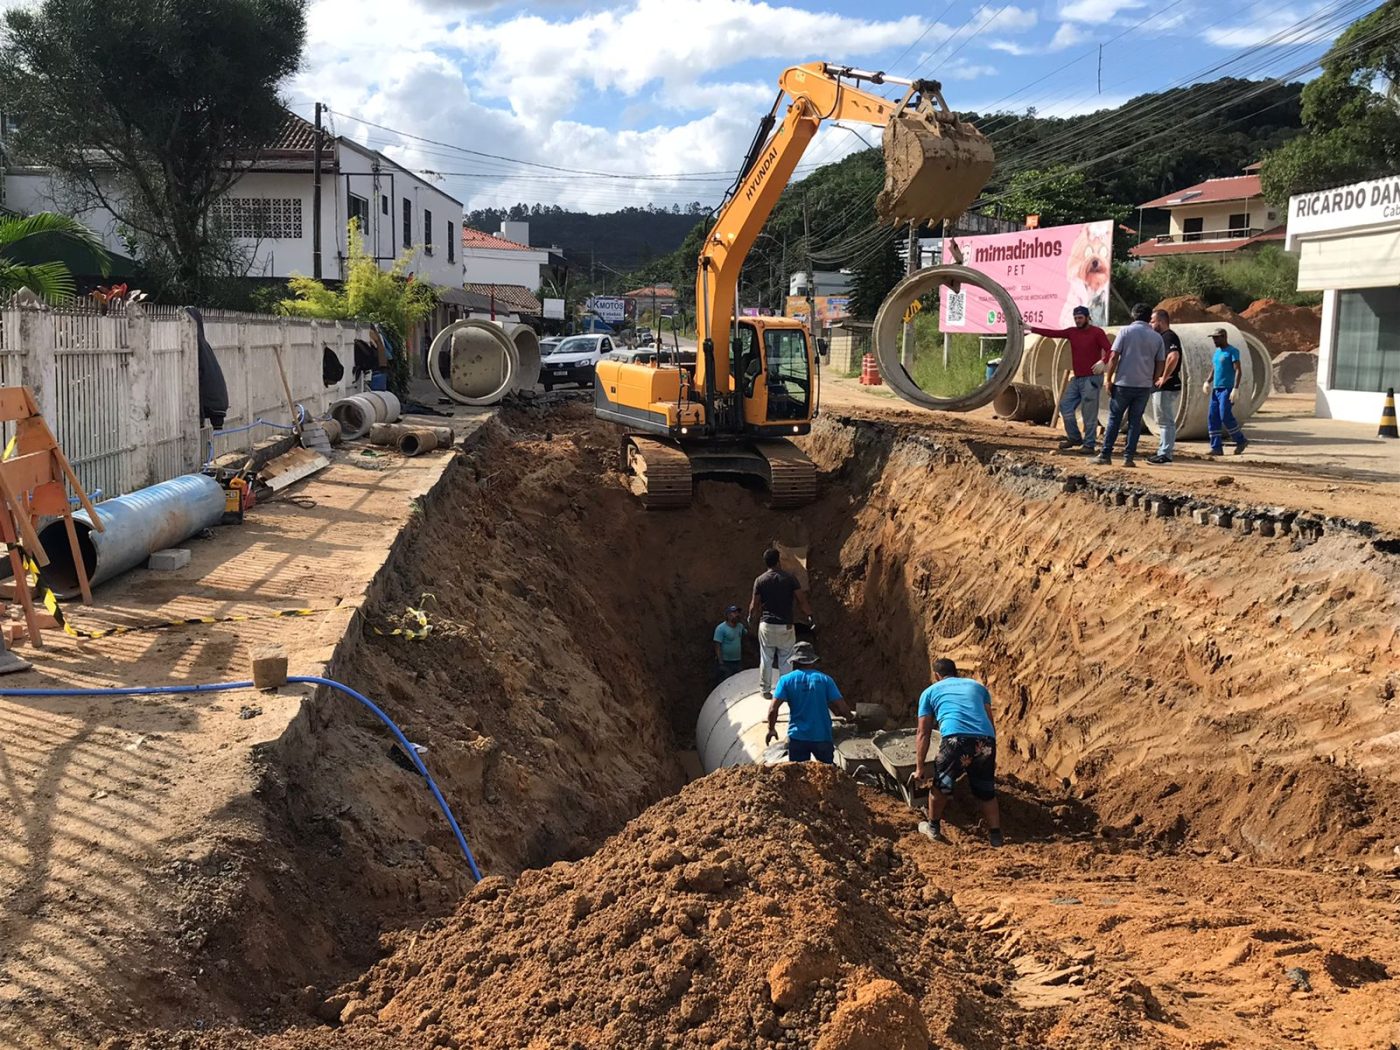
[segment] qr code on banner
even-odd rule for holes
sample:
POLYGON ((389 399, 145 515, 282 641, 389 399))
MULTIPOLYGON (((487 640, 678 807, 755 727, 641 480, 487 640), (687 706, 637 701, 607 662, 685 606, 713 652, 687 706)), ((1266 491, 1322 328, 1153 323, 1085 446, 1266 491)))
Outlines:
POLYGON ((967 292, 950 292, 947 297, 946 324, 950 326, 965 326, 966 320, 967 292))

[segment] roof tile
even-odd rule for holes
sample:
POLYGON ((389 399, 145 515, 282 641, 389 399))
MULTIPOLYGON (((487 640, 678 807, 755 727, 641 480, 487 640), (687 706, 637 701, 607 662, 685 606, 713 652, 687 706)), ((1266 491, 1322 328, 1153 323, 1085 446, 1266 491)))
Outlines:
POLYGON ((1207 180, 1183 190, 1173 192, 1142 204, 1138 208, 1173 208, 1246 199, 1262 195, 1259 174, 1244 175, 1207 180))
POLYGON ((497 250, 530 251, 540 250, 494 235, 464 225, 462 233, 463 246, 469 248, 477 248, 497 250))

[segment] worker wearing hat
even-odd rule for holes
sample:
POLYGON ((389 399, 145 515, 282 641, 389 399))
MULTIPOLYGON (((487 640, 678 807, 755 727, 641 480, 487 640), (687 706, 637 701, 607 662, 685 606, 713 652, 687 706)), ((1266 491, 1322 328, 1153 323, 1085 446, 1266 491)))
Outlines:
POLYGON ((742 671, 742 642, 748 632, 747 625, 743 622, 741 610, 738 605, 730 604, 725 611, 725 619, 717 625, 713 634, 714 651, 716 660, 715 685, 742 671))
POLYGON ((854 721, 854 715, 831 677, 816 668, 819 658, 811 642, 797 642, 790 657, 794 668, 778 680, 768 713, 768 730, 765 743, 771 743, 777 739, 777 719, 780 707, 785 702, 789 707, 788 742, 788 761, 801 762, 813 759, 826 764, 834 764, 834 740, 831 716, 832 711, 849 721, 854 721))
POLYGON ((1215 349, 1212 356, 1213 377, 1204 384, 1205 392, 1210 398, 1208 414, 1209 453, 1213 458, 1223 455, 1223 432, 1227 431, 1234 442, 1233 454, 1238 455, 1244 451, 1248 442, 1234 416, 1233 408, 1242 378, 1241 352, 1229 343, 1229 336, 1225 328, 1217 328, 1211 333, 1215 349))
POLYGON ((1072 310, 1073 327, 1065 329, 1029 327, 1031 333, 1054 339, 1066 339, 1070 344, 1072 376, 1065 387, 1059 408, 1066 436, 1060 443, 1060 449, 1067 452, 1078 449, 1087 454, 1094 452, 1097 438, 1100 396, 1111 344, 1103 329, 1091 323, 1091 312, 1081 304, 1072 310), (1076 409, 1083 415, 1083 433, 1076 418, 1076 409))

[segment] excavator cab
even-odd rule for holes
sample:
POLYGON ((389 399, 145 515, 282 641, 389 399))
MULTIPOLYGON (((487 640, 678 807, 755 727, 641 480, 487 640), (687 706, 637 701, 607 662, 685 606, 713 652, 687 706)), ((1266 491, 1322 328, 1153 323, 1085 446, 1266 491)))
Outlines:
POLYGON ((809 432, 815 406, 814 351, 810 335, 800 321, 783 318, 761 318, 736 322, 732 330, 731 355, 731 372, 742 408, 743 430, 756 436, 788 437, 809 432))
POLYGON ((937 81, 915 80, 884 130, 885 184, 875 203, 880 219, 896 226, 913 220, 929 226, 961 215, 975 202, 994 171, 995 157, 991 143, 970 123, 962 121, 947 107, 937 81))

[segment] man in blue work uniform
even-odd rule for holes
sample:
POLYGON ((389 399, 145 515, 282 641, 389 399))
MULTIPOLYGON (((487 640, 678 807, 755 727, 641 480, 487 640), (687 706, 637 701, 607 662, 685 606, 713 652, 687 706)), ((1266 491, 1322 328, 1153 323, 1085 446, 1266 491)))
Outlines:
POLYGON ((833 679, 814 667, 820 661, 810 642, 798 642, 793 649, 791 659, 793 670, 779 678, 768 712, 768 729, 765 744, 770 744, 777 739, 776 723, 780 707, 784 703, 789 704, 788 743, 789 761, 800 762, 812 759, 828 764, 834 764, 834 745, 831 715, 832 711, 849 721, 854 721, 854 714, 841 695, 833 679))
POLYGON ((747 632, 747 627, 741 618, 741 611, 738 605, 729 605, 725 612, 725 620, 716 626, 713 636, 716 660, 715 685, 742 671, 742 642, 747 632))
POLYGON ((1223 430, 1228 432, 1235 443, 1233 453, 1239 456, 1249 444, 1232 412, 1242 377, 1241 353, 1238 349, 1229 344, 1227 331, 1220 327, 1211 334, 1215 349, 1213 353, 1213 381, 1206 384, 1210 400, 1208 415, 1209 453, 1212 457, 1223 455, 1223 430))
POLYGON ((932 787, 928 799, 928 820, 919 824, 919 832, 936 841, 941 839, 940 819, 953 792, 955 781, 965 775, 989 830, 990 844, 998 847, 1003 844, 995 786, 996 744, 990 709, 991 697, 984 684, 960 675, 953 659, 941 658, 933 664, 934 682, 919 698, 915 782, 923 787, 930 782, 926 760, 935 727, 940 735, 940 745, 933 767, 932 787))

